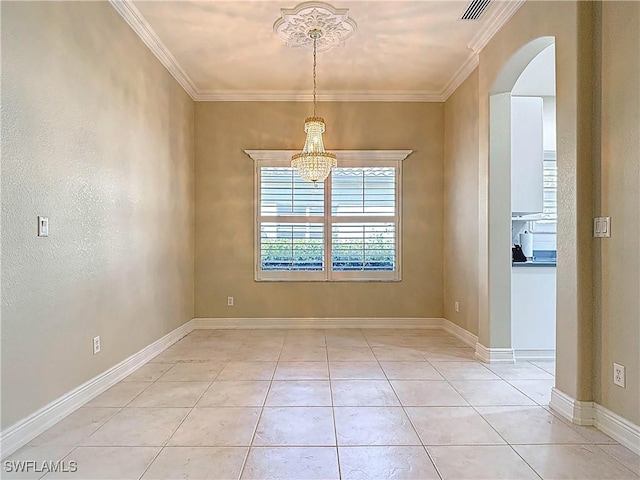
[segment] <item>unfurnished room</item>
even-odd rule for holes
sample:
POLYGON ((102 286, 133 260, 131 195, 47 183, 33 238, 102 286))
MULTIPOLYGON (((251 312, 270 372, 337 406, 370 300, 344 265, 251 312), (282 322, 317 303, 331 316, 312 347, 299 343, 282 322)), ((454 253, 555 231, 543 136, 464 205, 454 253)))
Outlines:
POLYGON ((640 479, 640 1, 444 0, 218 1, 144 0, 0 1, 1 182, 0 263, 0 479, 395 479, 399 480, 640 479))

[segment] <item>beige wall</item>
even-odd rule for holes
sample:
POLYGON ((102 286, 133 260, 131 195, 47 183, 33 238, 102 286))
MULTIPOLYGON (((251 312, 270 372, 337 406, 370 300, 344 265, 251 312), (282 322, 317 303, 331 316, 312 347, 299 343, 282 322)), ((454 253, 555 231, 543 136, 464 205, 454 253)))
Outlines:
MULTIPOLYGON (((593 400, 636 424, 640 424, 640 302, 640 268, 638 260, 640 229, 639 119, 640 115, 640 2, 604 2, 600 5, 589 2, 527 2, 489 43, 480 55, 478 88, 479 110, 477 118, 460 116, 461 107, 454 108, 460 97, 472 96, 468 79, 445 104, 445 246, 456 231, 479 228, 478 283, 470 286, 479 290, 478 330, 482 344, 498 347, 509 327, 493 323, 489 306, 490 222, 488 209, 489 185, 489 95, 503 67, 518 50, 536 38, 554 36, 556 45, 557 115, 559 182, 558 295, 557 388, 578 400, 593 400), (460 138, 453 130, 474 131, 477 121, 479 130, 477 155, 470 155, 479 170, 478 189, 467 197, 478 209, 479 222, 471 216, 454 224, 450 215, 454 202, 450 172, 459 167, 452 152, 466 151, 474 137, 460 138), (595 214, 612 216, 613 232, 611 239, 597 240, 592 239, 592 218, 595 214), (612 386, 612 365, 614 361, 627 367, 627 389, 612 386)), ((459 283, 449 282, 464 276, 465 262, 456 263, 454 255, 445 247, 445 316, 464 327, 463 308, 456 318, 452 305, 459 283)))
POLYGON ((596 345, 599 360, 596 364, 596 402, 639 425, 640 421, 640 224, 640 66, 640 2, 603 2, 600 7, 602 39, 599 62, 602 89, 598 104, 600 112, 600 127, 596 134, 601 141, 595 167, 600 174, 596 184, 598 197, 595 211, 596 215, 611 216, 612 226, 612 238, 595 240, 596 298, 596 331, 600 333, 596 345), (613 385, 613 362, 626 366, 626 390, 613 385))
POLYGON ((413 149, 414 153, 403 162, 403 280, 397 283, 327 282, 254 282, 254 197, 253 161, 243 153, 243 149, 299 149, 304 143, 303 123, 312 106, 307 103, 275 103, 223 102, 219 103, 197 103, 196 110, 196 317, 442 317, 443 279, 443 104, 381 103, 321 103, 318 108, 327 123, 325 142, 328 149, 413 149), (235 296, 235 307, 226 307, 226 296, 235 296))
POLYGON ((496 221, 488 209, 489 199, 496 199, 489 179, 488 111, 489 95, 502 68, 515 53, 530 42, 540 37, 555 36, 556 68, 558 150, 558 203, 559 207, 558 236, 557 356, 558 364, 556 382, 561 391, 580 400, 592 400, 592 286, 591 263, 583 260, 592 256, 591 219, 593 210, 592 187, 592 124, 592 63, 593 11, 591 2, 527 2, 489 43, 481 53, 479 70, 480 130, 479 159, 480 237, 479 266, 479 337, 484 345, 495 347, 510 345, 510 324, 492 321, 492 302, 500 288, 507 288, 510 275, 508 252, 503 252, 502 263, 489 253, 497 242, 488 226, 496 221), (499 263, 500 267, 496 277, 496 267, 499 263))
POLYGON ((478 213, 478 70, 476 69, 445 103, 444 116, 444 314, 447 319, 477 336, 478 330, 478 263, 477 259, 478 213), (455 312, 454 303, 459 302, 459 312, 455 312))
POLYGON ((193 102, 107 2, 2 2, 2 400, 2 425, 3 429, 109 368, 192 318, 193 314, 193 102), (50 220, 50 237, 36 237, 36 216, 45 214, 50 220), (101 335, 102 353, 92 356, 92 338, 101 335))

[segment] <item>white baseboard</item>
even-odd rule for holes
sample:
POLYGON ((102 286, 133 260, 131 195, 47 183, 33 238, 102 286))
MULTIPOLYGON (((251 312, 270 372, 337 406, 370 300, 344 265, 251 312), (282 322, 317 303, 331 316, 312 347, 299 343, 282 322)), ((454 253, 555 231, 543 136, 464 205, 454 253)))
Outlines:
POLYGON ((514 349, 514 353, 516 360, 537 361, 550 361, 555 360, 555 349, 514 349))
POLYGON ((346 317, 342 318, 332 317, 323 318, 197 318, 193 319, 194 328, 199 329, 260 329, 281 328, 285 329, 336 328, 389 328, 438 329, 442 328, 443 318, 395 318, 391 317, 379 318, 356 318, 346 317))
POLYGON ((478 341, 478 337, 465 329, 450 321, 446 319, 443 319, 443 329, 463 342, 474 349, 478 341))
POLYGON ((623 418, 604 407, 594 402, 584 401, 578 401, 554 387, 551 393, 551 398, 550 407, 556 412, 573 423, 580 425, 592 425, 640 456, 640 426, 637 425, 623 418))
POLYGON ((475 357, 485 363, 507 363, 511 364, 515 362, 514 350, 510 348, 488 348, 478 342, 475 345, 475 357))
MULTIPOLYGON (((77 409, 130 374, 194 329, 220 329, 225 328, 244 329, 267 328, 410 328, 443 329, 476 349, 476 357, 486 363, 514 363, 514 353, 512 349, 497 348, 489 349, 478 343, 476 336, 447 320, 440 318, 281 318, 258 319, 253 318, 194 318, 105 372, 88 381, 0 433, 0 454, 2 459, 14 452, 77 409)), ((640 455, 640 427, 597 404, 577 401, 553 387, 550 406, 553 410, 574 423, 582 425, 594 425, 605 433, 636 453, 640 455)))
POLYGON ((634 452, 635 454, 640 455, 640 426, 636 425, 621 417, 613 412, 598 404, 595 404, 595 418, 594 425, 603 432, 634 452))
POLYGON ((593 402, 578 401, 554 387, 553 386, 551 393, 551 400, 549 406, 559 414, 573 423, 580 425, 594 425, 594 411, 593 402))
POLYGON ((15 424, 0 432, 0 455, 2 460, 29 442, 59 421, 73 412, 98 395, 117 383, 193 330, 193 321, 191 320, 99 375, 93 378, 52 402, 15 424))

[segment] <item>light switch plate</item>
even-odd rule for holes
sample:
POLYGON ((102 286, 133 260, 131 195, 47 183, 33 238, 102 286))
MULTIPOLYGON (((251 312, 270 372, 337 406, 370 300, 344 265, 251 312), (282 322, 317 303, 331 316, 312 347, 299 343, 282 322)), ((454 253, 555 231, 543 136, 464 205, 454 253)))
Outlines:
POLYGON ((603 238, 611 236, 611 230, 610 217, 594 217, 594 238, 603 238))
POLYGON ((40 216, 38 216, 38 236, 41 237, 48 237, 49 235, 49 221, 48 217, 40 216))

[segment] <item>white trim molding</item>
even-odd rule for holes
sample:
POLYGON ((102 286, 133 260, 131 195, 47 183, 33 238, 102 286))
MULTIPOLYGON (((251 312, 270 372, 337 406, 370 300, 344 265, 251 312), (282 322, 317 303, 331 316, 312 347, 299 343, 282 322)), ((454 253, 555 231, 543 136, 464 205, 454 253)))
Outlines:
POLYGON ((497 363, 508 363, 510 364, 515 363, 514 349, 510 348, 488 348, 478 342, 475 345, 475 357, 483 362, 492 364, 497 363))
POLYGON ((640 455, 640 426, 633 423, 623 418, 602 406, 596 403, 595 405, 595 413, 594 426, 617 441, 622 445, 633 451, 636 455, 640 455))
POLYGON ((89 401, 126 377, 170 346, 193 330, 193 320, 191 320, 99 375, 86 382, 62 396, 15 424, 0 432, 0 454, 3 459, 29 442, 59 421, 79 408, 89 401))
MULTIPOLYGON (((434 102, 439 103, 445 100, 441 92, 435 91, 369 90, 371 91, 326 91, 317 95, 317 102, 434 102)), ((218 90, 214 91, 199 91, 193 99, 197 101, 272 102, 310 102, 314 99, 312 93, 299 91, 273 90, 218 90)))
POLYGON ((508 0, 510 1, 495 2, 495 8, 490 14, 486 21, 485 27, 480 30, 469 42, 468 46, 474 53, 479 54, 483 49, 495 35, 510 19, 527 0, 508 0))
POLYGON ((198 91, 193 81, 170 51, 162 41, 131 0, 109 0, 111 5, 134 31, 143 42, 150 50, 193 100, 197 99, 198 91))
POLYGON ((551 400, 549 406, 559 414, 573 423, 580 425, 594 425, 594 413, 593 402, 578 401, 554 387, 553 386, 551 393, 551 400))
POLYGON ((339 328, 379 328, 418 329, 442 329, 443 318, 403 318, 387 317, 375 318, 369 317, 365 318, 345 317, 318 317, 316 318, 194 318, 193 323, 195 329, 301 329, 320 328, 324 329, 339 328))
POLYGON ((550 408, 566 419, 573 423, 580 425, 593 426, 609 436, 638 455, 640 455, 640 426, 636 425, 604 407, 594 402, 586 401, 579 401, 555 388, 552 388, 551 397, 550 408))
POLYGON ((450 321, 446 319, 443 319, 443 329, 463 342, 471 348, 475 348, 478 341, 478 337, 465 329, 450 321))
MULTIPOLYGON (((472 39, 468 45, 471 53, 440 91, 418 90, 377 90, 331 91, 318 94, 318 102, 445 102, 449 97, 478 65, 480 52, 491 39, 525 2, 525 0, 511 0, 502 2, 492 2, 496 5, 487 12, 487 18, 482 29, 472 39)), ((273 102, 310 102, 313 94, 299 91, 271 90, 199 90, 192 79, 137 8, 132 0, 108 0, 114 8, 194 101, 250 101, 273 102)))
MULTIPOLYGON (((339 161, 362 161, 365 156, 366 161, 379 162, 395 162, 404 160, 413 153, 413 150, 333 150, 339 161)), ((297 150, 243 150, 247 155, 256 162, 268 162, 283 161, 290 162, 290 157, 294 154, 300 152, 297 150)))
POLYGON ((469 76, 479 64, 479 55, 473 51, 454 74, 444 87, 439 96, 444 103, 455 91, 469 76))
POLYGON ((514 352, 516 360, 531 361, 550 361, 555 360, 556 353, 555 349, 514 349, 514 352))

